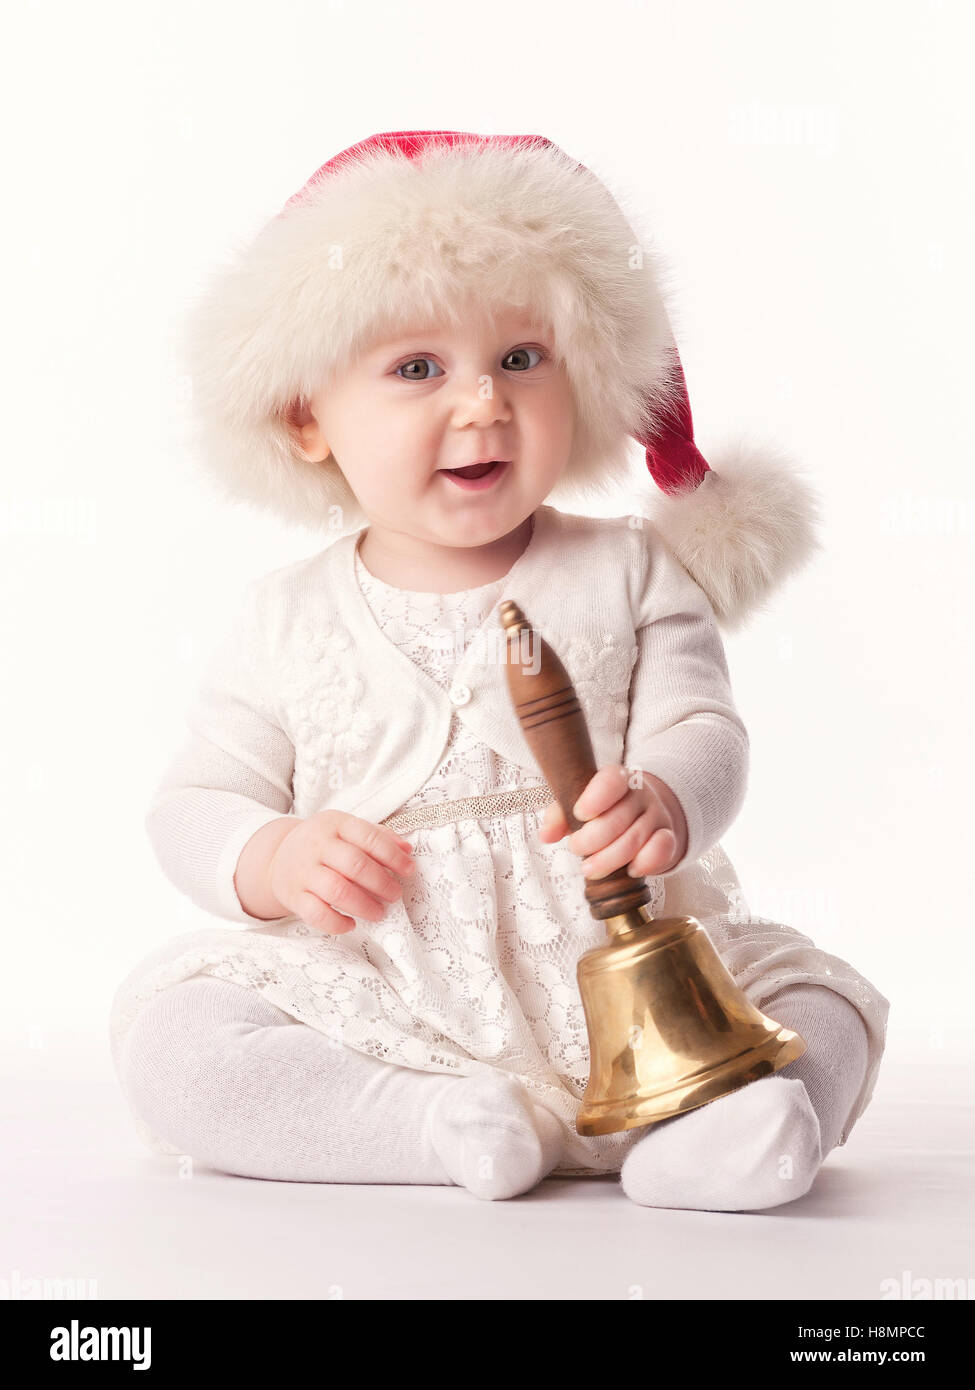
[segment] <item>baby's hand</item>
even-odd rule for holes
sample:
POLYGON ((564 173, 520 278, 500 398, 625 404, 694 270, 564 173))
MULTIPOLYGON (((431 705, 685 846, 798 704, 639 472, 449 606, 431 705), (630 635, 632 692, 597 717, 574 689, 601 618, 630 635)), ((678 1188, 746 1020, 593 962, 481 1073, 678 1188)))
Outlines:
MULTIPOLYGON (((583 874, 590 879, 602 878, 627 865, 633 877, 663 874, 682 860, 687 848, 687 826, 683 811, 672 790, 652 774, 609 764, 596 772, 571 810, 574 817, 588 822, 572 834, 567 844, 575 853, 590 856, 582 861, 583 874)), ((538 833, 541 841, 549 843, 562 839, 570 827, 556 801, 548 807, 538 833)))
POLYGON ((410 843, 391 831, 348 813, 329 810, 307 817, 283 838, 268 865, 269 886, 276 899, 290 912, 329 934, 340 934, 355 928, 354 915, 378 922, 388 903, 398 899, 403 889, 393 873, 411 874, 415 870, 410 843))

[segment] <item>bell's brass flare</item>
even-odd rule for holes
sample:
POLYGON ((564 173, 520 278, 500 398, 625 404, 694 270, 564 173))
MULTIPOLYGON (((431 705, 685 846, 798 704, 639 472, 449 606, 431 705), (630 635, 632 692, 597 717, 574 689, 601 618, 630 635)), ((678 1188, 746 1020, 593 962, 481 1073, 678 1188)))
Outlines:
POLYGON ((590 1077, 575 1123, 579 1135, 604 1135, 654 1123, 697 1107, 783 1068, 805 1052, 805 1042, 798 1034, 774 1022, 753 1006, 732 978, 701 923, 689 916, 653 919, 643 906, 606 921, 611 940, 585 953, 577 963, 577 975, 590 1043, 590 1077))
MULTIPOLYGON (((805 1041, 755 1008, 731 976, 702 924, 689 915, 654 920, 647 905, 652 895, 647 881, 630 877, 623 867, 599 879, 587 879, 584 892, 593 917, 606 923, 608 942, 583 954, 577 962, 577 977, 590 1043, 590 1075, 575 1124, 579 1135, 598 1136, 652 1124, 705 1104, 783 1068, 805 1052, 805 1041)), ((508 636, 507 681, 522 730, 572 832, 582 826, 571 810, 597 770, 585 718, 568 675, 552 648, 533 631, 519 605, 507 599, 500 606, 500 618, 508 636), (513 659, 516 642, 527 631, 541 642, 541 661, 528 666, 513 659)))

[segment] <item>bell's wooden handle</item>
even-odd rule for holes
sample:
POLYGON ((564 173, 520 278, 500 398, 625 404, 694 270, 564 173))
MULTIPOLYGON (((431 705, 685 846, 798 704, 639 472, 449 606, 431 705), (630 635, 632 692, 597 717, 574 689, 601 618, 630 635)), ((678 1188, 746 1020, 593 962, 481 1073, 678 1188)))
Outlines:
MULTIPOLYGON (((551 646, 532 628, 519 606, 508 599, 500 605, 500 617, 507 634, 505 672, 514 707, 527 740, 545 778, 573 833, 584 823, 573 815, 572 808, 597 771, 590 734, 578 698, 564 667, 551 646)), ((586 880, 585 895, 594 919, 603 920, 647 903, 652 895, 644 878, 631 878, 622 867, 606 877, 586 880)))

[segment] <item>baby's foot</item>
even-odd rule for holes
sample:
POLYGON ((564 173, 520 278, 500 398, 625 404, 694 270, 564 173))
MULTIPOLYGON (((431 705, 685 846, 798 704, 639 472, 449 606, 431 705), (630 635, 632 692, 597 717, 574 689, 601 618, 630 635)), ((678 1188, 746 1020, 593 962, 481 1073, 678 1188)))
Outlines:
POLYGON ((529 1191, 557 1165, 562 1153, 561 1123, 544 1107, 534 1105, 518 1079, 502 1071, 455 1079, 438 1094, 428 1113, 429 1134, 432 1145, 452 1180, 486 1201, 504 1199, 529 1191))
POLYGON ((792 1201, 808 1192, 822 1161, 818 1120, 802 1081, 772 1075, 751 1083, 712 1102, 652 1126, 627 1154, 619 1176, 625 1194, 640 1205, 726 1211, 752 1211, 792 1201))

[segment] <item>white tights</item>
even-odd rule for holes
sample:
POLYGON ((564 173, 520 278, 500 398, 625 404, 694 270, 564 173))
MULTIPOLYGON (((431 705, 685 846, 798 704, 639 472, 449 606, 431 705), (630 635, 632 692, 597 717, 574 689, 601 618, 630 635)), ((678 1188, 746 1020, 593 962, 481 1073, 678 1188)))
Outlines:
MULTIPOLYGON (((462 1078, 414 1070, 346 1048, 246 988, 203 974, 161 991, 139 1014, 128 1035, 122 1060, 122 1083, 135 1110, 155 1133, 198 1161, 221 1171, 265 1179, 312 1182, 457 1185, 488 1201, 528 1192, 561 1161, 562 1125, 548 1110, 533 1103, 517 1078, 501 1072, 462 1078)), ((629 1150, 619 1175, 625 1194, 641 1205, 747 1210, 792 1200, 809 1189, 822 1160, 834 1145, 866 1073, 866 1029, 857 1011, 842 996, 819 986, 797 985, 781 990, 762 1005, 763 1011, 804 1035, 808 1051, 782 1071, 691 1112, 651 1127, 629 1150)))

